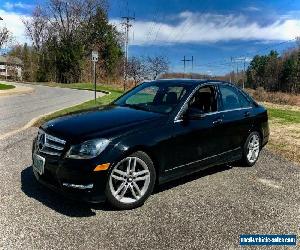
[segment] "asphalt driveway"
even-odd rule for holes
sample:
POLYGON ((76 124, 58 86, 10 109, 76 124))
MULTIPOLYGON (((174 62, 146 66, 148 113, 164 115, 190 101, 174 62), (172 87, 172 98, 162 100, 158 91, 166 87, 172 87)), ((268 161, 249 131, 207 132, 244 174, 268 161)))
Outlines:
MULTIPOLYGON (((0 96, 0 137, 7 133, 18 129, 24 126, 32 119, 38 116, 84 102, 94 98, 94 94, 92 91, 69 89, 65 88, 49 87, 45 86, 15 83, 13 84, 17 86, 28 86, 35 89, 32 93, 18 95, 0 96)), ((98 92, 98 96, 101 96, 105 94, 98 92)))
POLYGON ((300 230, 300 167, 278 157, 267 150, 263 150, 260 159, 254 167, 250 168, 235 167, 231 168, 221 166, 169 184, 158 189, 141 208, 130 211, 114 211, 105 205, 90 205, 67 200, 37 184, 34 179, 31 170, 31 142, 36 133, 36 128, 30 128, 4 140, 0 140, 0 186, 1 190, 0 199, 0 248, 7 249, 162 249, 241 249, 238 245, 240 234, 297 234, 299 240, 300 230))

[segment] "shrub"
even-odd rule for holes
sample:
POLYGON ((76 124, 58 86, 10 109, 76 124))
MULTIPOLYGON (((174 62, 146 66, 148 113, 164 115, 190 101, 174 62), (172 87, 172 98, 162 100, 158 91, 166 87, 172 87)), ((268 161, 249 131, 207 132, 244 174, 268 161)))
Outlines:
POLYGON ((251 89, 246 89, 247 92, 256 100, 262 102, 269 102, 277 104, 290 105, 295 105, 300 106, 300 95, 286 94, 288 93, 278 92, 269 92, 265 91, 263 87, 259 87, 255 90, 251 89))

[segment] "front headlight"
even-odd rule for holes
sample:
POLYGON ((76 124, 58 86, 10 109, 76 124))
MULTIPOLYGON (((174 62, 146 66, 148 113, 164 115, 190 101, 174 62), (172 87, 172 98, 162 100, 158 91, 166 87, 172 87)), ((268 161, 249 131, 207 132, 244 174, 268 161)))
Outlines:
POLYGON ((67 152, 66 156, 67 158, 80 159, 90 159, 95 157, 99 155, 106 148, 109 143, 109 140, 105 139, 93 139, 83 142, 83 143, 71 146, 70 150, 67 152))

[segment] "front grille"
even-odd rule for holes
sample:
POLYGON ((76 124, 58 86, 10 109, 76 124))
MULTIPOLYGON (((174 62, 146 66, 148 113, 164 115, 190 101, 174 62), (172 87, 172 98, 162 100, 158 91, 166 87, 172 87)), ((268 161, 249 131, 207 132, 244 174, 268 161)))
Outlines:
POLYGON ((41 130, 38 132, 37 143, 36 141, 37 146, 37 150, 45 154, 57 156, 61 156, 62 152, 63 152, 66 141, 56 137, 48 134, 41 130))

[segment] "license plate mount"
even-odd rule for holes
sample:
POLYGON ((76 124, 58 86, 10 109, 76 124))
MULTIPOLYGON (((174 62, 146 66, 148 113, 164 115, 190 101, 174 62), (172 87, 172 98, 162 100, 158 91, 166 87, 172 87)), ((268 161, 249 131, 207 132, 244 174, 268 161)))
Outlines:
POLYGON ((39 173, 39 175, 42 175, 44 172, 45 158, 41 157, 40 155, 34 154, 33 157, 33 167, 35 171, 39 173))

